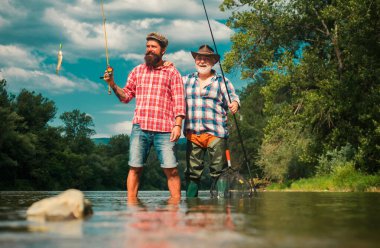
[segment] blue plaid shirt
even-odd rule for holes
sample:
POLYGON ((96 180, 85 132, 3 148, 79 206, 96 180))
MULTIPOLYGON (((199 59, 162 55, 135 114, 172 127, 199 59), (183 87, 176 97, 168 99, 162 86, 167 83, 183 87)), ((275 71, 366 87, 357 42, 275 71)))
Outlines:
MULTIPOLYGON (((200 89, 200 84, 198 80, 198 73, 193 73, 182 77, 184 84, 186 107, 186 113, 184 134, 193 133, 197 134, 208 133, 218 137, 224 138, 228 138, 227 119, 227 115, 229 99, 227 93, 225 84, 222 75, 215 73, 211 80, 212 81, 201 90, 200 89)), ((231 101, 237 101, 240 106, 240 101, 231 82, 225 77, 231 101)))

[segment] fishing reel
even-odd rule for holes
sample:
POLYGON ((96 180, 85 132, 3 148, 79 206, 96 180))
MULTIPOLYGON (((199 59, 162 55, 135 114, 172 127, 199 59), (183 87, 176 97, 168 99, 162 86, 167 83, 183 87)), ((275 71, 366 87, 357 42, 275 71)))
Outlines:
MULTIPOLYGON (((107 66, 106 70, 105 71, 110 77, 113 73, 113 68, 111 66, 107 66)), ((103 79, 104 79, 104 76, 102 76, 98 78, 103 79)))
MULTIPOLYGON (((109 76, 111 77, 113 73, 113 69, 112 67, 108 65, 105 71, 106 74, 107 72, 108 76, 109 76)), ((111 89, 109 85, 108 86, 108 94, 110 95, 111 93, 111 89)), ((104 76, 101 76, 100 79, 104 79, 104 76)))
POLYGON ((113 73, 113 68, 111 66, 107 66, 106 72, 107 72, 110 77, 113 73))

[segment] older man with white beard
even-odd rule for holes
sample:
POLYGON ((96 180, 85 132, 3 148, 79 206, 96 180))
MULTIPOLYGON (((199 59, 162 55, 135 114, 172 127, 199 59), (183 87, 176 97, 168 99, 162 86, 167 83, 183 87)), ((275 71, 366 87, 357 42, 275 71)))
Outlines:
POLYGON ((219 61, 220 57, 209 45, 202 45, 197 52, 191 52, 194 59, 197 72, 192 73, 182 78, 184 83, 186 106, 187 108, 184 127, 184 134, 187 139, 186 163, 187 167, 185 172, 186 178, 186 197, 197 197, 200 181, 204 168, 204 159, 206 152, 209 157, 209 162, 210 176, 215 181, 227 164, 225 152, 227 148, 228 131, 227 126, 227 119, 228 109, 234 114, 239 110, 240 101, 231 82, 227 78, 225 84, 221 75, 211 68, 219 61), (230 94, 231 102, 229 101, 228 94, 230 94), (226 87, 226 83, 228 88, 228 93, 226 87))

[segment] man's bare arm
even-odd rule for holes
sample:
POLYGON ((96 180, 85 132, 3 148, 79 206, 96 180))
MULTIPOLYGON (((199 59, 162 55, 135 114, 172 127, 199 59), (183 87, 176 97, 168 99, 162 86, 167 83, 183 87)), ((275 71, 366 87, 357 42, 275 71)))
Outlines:
POLYGON ((103 78, 112 89, 113 91, 120 101, 125 101, 126 99, 126 95, 122 88, 119 87, 114 81, 113 74, 110 75, 107 71, 106 71, 103 78))
POLYGON ((126 99, 126 95, 122 88, 120 88, 120 87, 116 85, 117 84, 113 82, 113 84, 110 84, 110 86, 115 94, 118 98, 121 101, 125 101, 126 99))

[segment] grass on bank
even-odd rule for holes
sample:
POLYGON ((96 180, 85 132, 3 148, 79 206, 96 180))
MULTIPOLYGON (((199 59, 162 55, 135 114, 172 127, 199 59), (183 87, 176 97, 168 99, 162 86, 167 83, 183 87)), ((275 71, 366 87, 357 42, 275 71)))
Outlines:
POLYGON ((327 175, 321 175, 311 178, 302 179, 290 182, 280 183, 275 183, 268 185, 267 190, 274 190, 307 191, 327 191, 350 192, 380 192, 380 174, 370 175, 365 174, 360 172, 356 170, 352 164, 345 164, 347 165, 336 168, 331 174, 327 175))

